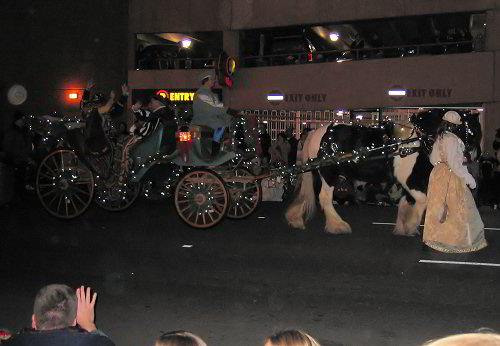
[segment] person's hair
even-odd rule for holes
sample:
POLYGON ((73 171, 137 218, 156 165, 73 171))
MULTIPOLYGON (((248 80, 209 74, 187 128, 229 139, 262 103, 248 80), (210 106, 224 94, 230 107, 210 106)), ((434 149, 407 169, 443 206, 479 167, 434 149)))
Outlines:
POLYGON ((493 346, 500 346, 500 335, 493 333, 485 333, 478 332, 474 333, 470 333, 453 335, 444 337, 436 340, 432 340, 425 343, 422 345, 429 346, 493 346))
POLYGON ((53 284, 41 288, 36 295, 34 303, 33 313, 35 317, 36 327, 39 330, 46 330, 62 328, 72 326, 75 320, 77 307, 76 296, 75 290, 66 285, 60 284, 53 284))
POLYGON ((175 331, 167 332, 162 334, 156 339, 155 346, 207 346, 207 344, 198 336, 192 333, 185 331, 179 330, 181 331, 175 331))
POLYGON ((446 132, 456 133, 459 125, 451 123, 445 120, 443 120, 439 126, 437 132, 438 135, 441 136, 446 132))
POLYGON ((308 334, 300 330, 291 329, 287 330, 280 331, 270 336, 265 339, 264 344, 270 343, 273 346, 320 346, 319 342, 312 337, 308 334))
POLYGON ((285 142, 287 141, 287 137, 285 133, 284 132, 280 132, 277 136, 277 140, 279 137, 282 137, 285 142))

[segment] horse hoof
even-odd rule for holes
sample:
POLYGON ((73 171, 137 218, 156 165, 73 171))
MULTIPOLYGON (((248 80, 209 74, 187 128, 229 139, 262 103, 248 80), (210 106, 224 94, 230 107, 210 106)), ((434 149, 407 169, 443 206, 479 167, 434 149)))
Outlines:
POLYGON ((408 230, 396 228, 393 231, 393 235, 400 236, 413 237, 420 234, 418 230, 408 230))
POLYGON ((294 228, 304 230, 306 229, 305 225, 303 221, 292 220, 288 220, 289 227, 290 226, 294 228))
POLYGON ((332 234, 351 234, 352 232, 352 230, 349 224, 345 222, 344 222, 331 226, 326 226, 325 229, 326 232, 332 234))

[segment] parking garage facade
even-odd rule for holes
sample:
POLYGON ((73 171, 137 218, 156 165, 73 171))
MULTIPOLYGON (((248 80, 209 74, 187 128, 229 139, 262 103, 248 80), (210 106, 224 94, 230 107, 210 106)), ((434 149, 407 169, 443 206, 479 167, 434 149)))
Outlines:
MULTIPOLYGON (((426 107, 442 107, 464 109, 479 113, 483 125, 485 150, 490 151, 495 129, 500 127, 500 7, 497 2, 482 0, 476 2, 447 0, 436 3, 423 3, 412 1, 266 1, 262 0, 246 1, 217 0, 206 2, 197 0, 160 2, 129 0, 129 14, 128 75, 130 87, 136 90, 163 90, 174 96, 181 92, 189 93, 197 89, 202 69, 212 69, 218 52, 224 50, 237 60, 238 68, 231 88, 222 89, 222 99, 227 106, 246 110, 248 115, 256 115, 273 124, 272 135, 292 125, 298 134, 303 127, 316 127, 331 121, 349 122, 353 121, 370 122, 386 117, 404 122, 410 114, 426 107), (190 41, 190 48, 184 45, 185 40, 190 41)), ((189 100, 179 101, 184 113, 189 113, 189 100)))

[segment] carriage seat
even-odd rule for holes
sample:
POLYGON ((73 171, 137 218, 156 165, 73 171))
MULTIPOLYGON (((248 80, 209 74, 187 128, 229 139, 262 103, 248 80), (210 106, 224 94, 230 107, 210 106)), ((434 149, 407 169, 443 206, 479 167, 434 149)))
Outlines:
POLYGON ((137 143, 131 150, 130 155, 134 160, 134 163, 138 165, 146 161, 151 157, 156 154, 160 153, 161 149, 162 140, 164 132, 164 125, 160 122, 155 130, 150 134, 137 143))
POLYGON ((213 130, 209 127, 197 125, 189 125, 189 132, 191 137, 192 145, 190 151, 191 153, 189 162, 182 162, 180 158, 176 158, 174 162, 182 166, 187 165, 201 166, 209 164, 210 165, 216 165, 224 163, 235 157, 235 153, 231 151, 230 152, 225 150, 212 151, 212 146, 213 130))
MULTIPOLYGON (((216 148, 213 144, 213 137, 215 131, 211 128, 207 126, 201 125, 189 125, 189 130, 191 133, 193 141, 199 138, 200 146, 200 153, 203 159, 209 160, 215 158, 220 152, 220 146, 216 148)), ((222 143, 224 140, 224 134, 221 141, 222 143)))

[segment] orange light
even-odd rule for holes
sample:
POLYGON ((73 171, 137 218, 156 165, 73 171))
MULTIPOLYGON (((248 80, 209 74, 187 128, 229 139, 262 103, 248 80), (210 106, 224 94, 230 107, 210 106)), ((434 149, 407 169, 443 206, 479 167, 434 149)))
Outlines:
POLYGON ((68 97, 70 100, 74 100, 78 99, 78 93, 70 93, 69 92, 68 97))
POLYGON ((179 132, 179 141, 182 142, 190 142, 192 141, 191 134, 190 132, 179 132))
POLYGON ((167 98, 167 99, 169 98, 169 94, 168 91, 164 90, 158 90, 156 93, 156 95, 161 96, 163 98, 167 98))

